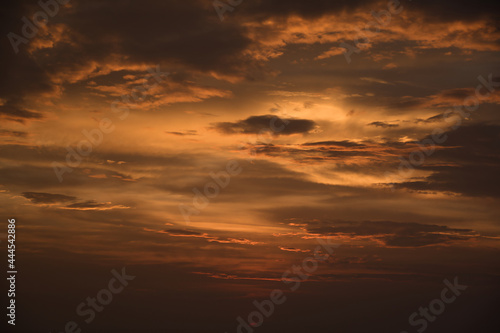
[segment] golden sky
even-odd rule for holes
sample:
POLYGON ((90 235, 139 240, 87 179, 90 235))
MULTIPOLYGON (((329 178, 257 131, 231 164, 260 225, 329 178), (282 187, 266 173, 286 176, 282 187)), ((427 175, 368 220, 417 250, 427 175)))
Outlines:
POLYGON ((401 331, 409 328, 407 316, 439 294, 443 279, 458 276, 471 287, 460 308, 446 310, 447 318, 427 330, 469 332, 491 313, 498 290, 500 236, 499 175, 500 33, 498 5, 491 3, 411 1, 353 1, 245 0, 221 7, 208 0, 172 1, 72 1, 58 6, 28 39, 23 17, 31 18, 42 8, 34 1, 10 1, 2 14, 2 54, 0 84, 0 211, 4 219, 17 218, 19 271, 26 271, 19 298, 27 299, 21 310, 38 324, 19 319, 26 332, 61 331, 81 300, 106 284, 110 269, 125 266, 138 277, 126 292, 85 331, 128 329, 132 332, 236 332, 236 319, 253 310, 252 300, 266 298, 280 284, 283 272, 312 254, 320 238, 341 245, 298 292, 288 295, 290 301, 258 330, 265 332, 291 332, 308 326, 311 332, 401 331), (56 311, 40 310, 40 298, 65 295, 49 301, 56 311), (364 324, 350 319, 359 315, 368 319, 364 324), (462 315, 475 305, 474 315, 462 315))

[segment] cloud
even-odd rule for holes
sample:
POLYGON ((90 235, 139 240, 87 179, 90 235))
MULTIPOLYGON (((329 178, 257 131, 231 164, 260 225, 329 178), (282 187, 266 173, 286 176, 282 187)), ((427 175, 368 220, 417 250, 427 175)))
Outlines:
POLYGON ((126 206, 120 205, 112 205, 111 202, 104 203, 100 203, 94 200, 86 200, 88 201, 79 202, 62 207, 60 207, 61 209, 76 210, 86 211, 93 210, 100 211, 118 209, 124 209, 131 208, 126 206))
POLYGON ((269 277, 247 276, 241 276, 234 274, 221 273, 201 272, 193 272, 194 274, 205 275, 215 279, 234 280, 248 280, 269 281, 275 281, 277 282, 282 281, 281 277, 269 277))
POLYGON ((368 124, 369 126, 373 126, 385 128, 397 127, 400 125, 396 124, 390 124, 386 122, 376 121, 368 124))
POLYGON ((296 119, 290 118, 284 119, 271 115, 263 115, 261 116, 251 116, 246 119, 235 122, 220 122, 213 124, 213 128, 224 134, 258 134, 264 131, 271 131, 277 135, 283 135, 302 134, 310 132, 316 127, 316 123, 314 121, 305 119, 296 119))
POLYGON ((42 113, 34 111, 30 111, 20 106, 16 103, 10 100, 8 102, 0 106, 0 117, 19 122, 23 123, 27 120, 39 120, 45 117, 42 113))
POLYGON ((166 229, 162 231, 164 232, 163 233, 174 236, 199 236, 203 235, 203 234, 199 232, 181 229, 166 229))
POLYGON ((499 8, 498 4, 494 2, 485 2, 484 5, 479 6, 473 5, 467 0, 459 0, 453 2, 453 10, 450 10, 449 4, 445 2, 426 2, 412 3, 412 9, 419 10, 422 14, 426 14, 426 19, 429 21, 451 21, 462 20, 467 22, 490 17, 493 18, 497 15, 499 8))
POLYGON ((444 132, 443 137, 448 139, 441 145, 447 149, 436 150, 433 154, 428 157, 423 165, 415 168, 422 170, 430 171, 431 175, 422 180, 409 181, 395 184, 395 188, 404 188, 416 191, 427 192, 453 192, 468 196, 476 196, 499 197, 500 177, 498 171, 500 167, 500 155, 498 151, 500 144, 500 125, 475 124, 444 132))
POLYGON ((429 117, 425 119, 418 119, 414 122, 417 123, 432 123, 442 121, 444 121, 444 113, 441 113, 434 116, 429 117))
MULTIPOLYGON (((339 1, 317 0, 313 0, 306 3, 300 0, 274 0, 270 1, 262 0, 258 0, 247 5, 245 9, 256 15, 263 17, 268 17, 272 16, 277 17, 295 15, 310 18, 316 18, 328 14, 346 12, 350 14, 379 9, 387 9, 388 1, 370 0, 339 1)), ((459 0, 454 3, 454 10, 450 10, 449 4, 445 2, 438 3, 425 1, 411 4, 400 2, 401 6, 406 10, 417 11, 426 16, 427 21, 448 21, 463 20, 470 21, 488 17, 494 17, 498 10, 498 4, 490 1, 483 6, 471 6, 470 2, 466 0, 459 0)))
POLYGON ((370 165, 370 168, 359 168, 354 172, 359 173, 372 173, 374 170, 374 166, 378 166, 378 170, 384 168, 390 170, 397 168, 398 156, 405 156, 416 150, 420 150, 419 146, 414 142, 409 142, 387 141, 377 142, 368 140, 360 141, 352 141, 348 140, 338 141, 328 141, 308 142, 301 144, 256 144, 251 146, 252 150, 259 154, 267 155, 273 157, 282 157, 291 159, 296 162, 305 163, 311 165, 324 162, 336 162, 335 167, 337 170, 343 166, 365 166, 370 165))
POLYGON ((361 77, 361 80, 367 81, 367 82, 383 84, 389 85, 393 83, 388 82, 384 80, 375 78, 367 77, 361 77))
POLYGON ((30 200, 34 204, 40 205, 38 204, 47 205, 45 204, 55 205, 55 207, 59 209, 72 210, 80 210, 84 211, 89 210, 94 210, 99 211, 117 209, 126 209, 130 207, 121 205, 113 205, 109 202, 105 203, 100 203, 94 200, 90 200, 77 202, 78 198, 73 196, 69 196, 60 194, 45 193, 39 192, 23 192, 22 196, 30 200), (69 202, 73 202, 75 203, 66 204, 69 202))
POLYGON ((300 252, 305 253, 312 252, 309 250, 304 250, 296 248, 291 247, 287 247, 279 246, 279 249, 284 251, 293 252, 300 252))
POLYGON ((32 202, 36 204, 46 204, 61 203, 71 201, 75 201, 77 198, 73 196, 69 196, 60 194, 56 194, 37 192, 23 192, 22 195, 23 196, 28 199, 32 202))
POLYGON ((10 137, 25 138, 29 135, 28 134, 27 132, 17 131, 4 130, 0 130, 0 137, 10 137))
POLYGON ((227 73, 241 73, 241 67, 247 67, 242 53, 251 42, 244 34, 244 28, 240 25, 228 22, 220 24, 215 13, 207 9, 208 4, 196 0, 189 3, 146 0, 141 3, 130 3, 126 5, 118 5, 112 1, 91 1, 73 3, 71 9, 62 12, 51 21, 52 24, 63 23, 69 39, 54 41, 52 47, 42 50, 55 57, 63 51, 67 54, 71 54, 73 64, 62 59, 57 70, 55 62, 50 64, 51 70, 59 72, 64 69, 70 73, 95 61, 105 64, 110 62, 115 55, 118 62, 133 64, 177 63, 179 67, 187 67, 197 71, 227 73), (109 20, 109 12, 114 12, 115 19, 109 20), (90 26, 87 22, 94 22, 90 26))
POLYGON ((145 228, 144 231, 152 232, 160 234, 165 234, 174 237, 200 238, 212 243, 229 244, 254 245, 263 244, 262 242, 254 241, 244 238, 240 238, 222 237, 209 235, 208 233, 184 229, 172 229, 156 230, 145 228))
POLYGON ((342 140, 344 141, 326 141, 316 142, 304 143, 303 146, 330 146, 349 147, 365 147, 365 145, 363 144, 347 140, 342 140))
POLYGON ((310 222, 306 228, 307 232, 314 235, 333 236, 343 237, 355 239, 369 239, 380 242, 386 246, 397 247, 418 247, 430 245, 446 244, 455 241, 462 241, 472 239, 478 236, 470 229, 456 229, 445 226, 415 223, 384 221, 364 221, 360 222, 352 221, 323 221, 321 222, 310 222))
POLYGON ((315 59, 316 60, 320 60, 325 59, 338 55, 344 54, 346 51, 346 49, 344 48, 339 47, 335 46, 317 56, 315 59))
POLYGON ((190 130, 182 132, 172 131, 167 131, 164 133, 178 136, 192 136, 197 135, 197 131, 195 130, 190 130))
POLYGON ((244 238, 216 238, 212 239, 209 239, 209 242, 213 242, 225 244, 237 244, 250 245, 254 245, 263 244, 263 242, 254 241, 244 238))
MULTIPOLYGON (((434 94, 421 97, 416 97, 408 96, 398 97, 394 102, 387 101, 390 108, 399 109, 404 109, 425 108, 429 109, 444 108, 450 108, 457 105, 463 105, 465 99, 470 96, 475 96, 475 88, 456 88, 454 89, 448 89, 439 91, 434 94)), ((488 98, 479 101, 479 103, 491 103, 500 104, 500 93, 498 90, 490 94, 488 98)), ((498 82, 498 78, 494 78, 494 82, 498 82)))

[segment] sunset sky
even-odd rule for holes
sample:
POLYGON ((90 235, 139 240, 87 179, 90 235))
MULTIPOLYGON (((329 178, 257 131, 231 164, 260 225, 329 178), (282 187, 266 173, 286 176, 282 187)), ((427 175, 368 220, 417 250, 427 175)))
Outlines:
POLYGON ((250 325, 255 332, 296 333, 418 332, 409 323, 409 315, 440 296, 444 280, 457 280, 469 287, 426 328, 425 332, 498 332, 491 326, 500 304, 500 149, 500 9, 496 2, 447 1, 301 0, 167 0, 124 1, 96 0, 47 1, 47 24, 25 26, 43 8, 34 0, 4 2, 1 16, 2 40, 0 87, 0 210, 5 226, 0 245, 6 258, 7 219, 16 218, 16 256, 18 268, 17 323, 9 332, 63 332, 68 320, 78 323, 83 332, 237 332, 238 317, 246 318, 275 288, 285 291, 286 299, 262 325, 250 325), (123 266, 135 279, 89 324, 75 313, 75 308, 89 296, 94 297, 123 266), (294 292, 282 279, 283 273, 312 255, 319 242, 337 243, 334 253, 294 292))

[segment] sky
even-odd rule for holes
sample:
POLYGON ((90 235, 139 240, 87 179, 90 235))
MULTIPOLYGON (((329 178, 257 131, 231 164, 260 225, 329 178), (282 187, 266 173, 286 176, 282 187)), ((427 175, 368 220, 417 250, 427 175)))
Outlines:
POLYGON ((0 105, 0 213, 5 224, 0 233, 0 247, 7 258, 7 219, 16 219, 17 304, 15 326, 5 322, 8 332, 240 332, 344 332, 498 332, 493 319, 500 304, 500 191, 500 115, 500 8, 496 2, 444 1, 211 0, 167 1, 24 0, 4 2, 1 14, 0 105), (95 316, 82 315, 78 305, 112 287, 125 272, 134 278, 123 282, 123 291, 110 293, 114 299, 94 309, 95 316), (269 317, 255 305, 270 300, 274 305, 269 317), (281 301, 272 301, 272 291, 282 291, 281 301), (446 303, 443 288, 457 297, 446 303), (431 315, 420 314, 421 307, 430 307, 431 315))

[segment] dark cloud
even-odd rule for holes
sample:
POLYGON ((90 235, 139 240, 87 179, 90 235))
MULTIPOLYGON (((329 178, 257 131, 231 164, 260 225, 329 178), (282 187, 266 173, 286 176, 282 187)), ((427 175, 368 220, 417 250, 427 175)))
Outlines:
POLYGON ((326 141, 316 142, 304 143, 303 146, 330 146, 349 147, 362 147, 366 145, 351 141, 345 140, 343 141, 326 141))
MULTIPOLYGON (((441 145, 446 148, 437 150, 428 157, 423 165, 416 168, 434 172, 423 180, 395 184, 395 188, 405 188, 417 191, 436 191, 453 192, 469 196, 480 196, 499 197, 500 177, 498 171, 500 167, 500 154, 498 150, 500 143, 500 125, 475 124, 461 127, 456 130, 448 131, 442 135, 448 139, 441 145)), ((430 136, 425 139, 432 139, 430 136)))
POLYGON ((269 132, 278 135, 287 135, 303 133, 308 133, 316 127, 316 123, 314 121, 305 119, 291 119, 293 118, 284 119, 271 115, 264 115, 260 116, 251 116, 246 119, 235 122, 220 122, 213 124, 213 128, 225 134, 257 134, 269 132))
MULTIPOLYGON (((175 66, 179 72, 183 70, 195 72, 233 74, 251 79, 256 77, 255 72, 263 73, 264 62, 249 55, 249 51, 259 43, 249 37, 248 29, 242 22, 254 21, 258 22, 265 17, 283 17, 297 15, 312 18, 330 13, 364 11, 368 12, 379 7, 385 9, 388 2, 371 0, 341 1, 316 0, 311 3, 299 0, 289 1, 282 0, 245 2, 224 21, 220 22, 210 2, 198 0, 188 2, 147 0, 140 2, 128 2, 118 5, 113 1, 72 1, 70 6, 60 6, 59 14, 49 19, 48 32, 53 31, 57 25, 65 25, 64 38, 41 34, 26 45, 20 45, 21 51, 15 54, 7 38, 2 39, 0 95, 8 103, 0 112, 12 120, 21 121, 44 118, 42 114, 26 106, 26 98, 34 94, 60 91, 61 86, 72 81, 71 73, 84 74, 77 79, 84 81, 91 72, 81 73, 82 69, 101 64, 91 74, 96 75, 105 65, 126 67, 139 64, 162 65, 162 69, 175 66), (37 39, 53 44, 48 48, 26 51, 37 39), (61 78, 61 74, 68 74, 66 78, 61 78)), ((448 17, 456 19, 467 19, 498 16, 498 5, 486 4, 464 11, 466 3, 462 1, 451 10, 448 5, 420 1, 410 4, 406 1, 402 6, 426 12, 424 17, 448 17)), ((20 33, 23 24, 21 20, 23 16, 30 17, 41 8, 31 1, 6 1, 0 21, 1 32, 5 36, 10 32, 20 33)), ((401 102, 407 106, 417 106, 422 102, 417 100, 401 102)), ((304 107, 310 106, 310 102, 305 102, 304 107)))
POLYGON ((55 194, 38 192, 23 192, 22 195, 23 196, 28 199, 32 202, 36 204, 43 204, 60 203, 64 202, 73 201, 77 199, 76 197, 59 194, 55 194))
POLYGON ((285 145, 281 146, 272 144, 260 144, 252 146, 256 154, 264 154, 270 156, 290 157, 296 161, 308 162, 321 161, 327 161, 331 159, 340 159, 348 157, 365 156, 374 156, 374 153, 369 151, 365 151, 361 149, 344 149, 342 146, 330 145, 320 147, 312 146, 312 148, 302 149, 302 147, 296 148, 285 145))
POLYGON ((130 207, 119 205, 113 205, 109 202, 105 203, 100 203, 94 200, 86 200, 88 201, 79 202, 62 207, 60 207, 64 209, 75 210, 94 210, 98 211, 100 210, 121 209, 128 208, 130 207))
MULTIPOLYGON (((388 141, 382 143, 366 140, 361 142, 345 141, 327 141, 313 142, 295 145, 257 144, 252 146, 253 151, 257 154, 265 154, 269 156, 273 156, 288 157, 299 162, 325 162, 335 160, 338 167, 344 164, 354 165, 369 161, 372 167, 370 170, 364 169, 368 172, 371 172, 374 165, 378 163, 391 165, 397 161, 396 156, 417 148, 416 143, 388 141)), ((360 173, 364 170, 358 170, 360 173)))
POLYGON ((500 177, 498 173, 500 165, 492 166, 480 165, 474 166, 438 166, 423 168, 425 170, 430 170, 435 173, 421 181, 413 181, 394 184, 395 188, 404 188, 415 191, 424 192, 451 192, 461 194, 466 196, 481 197, 500 197, 500 193, 498 189, 500 185, 500 177))
POLYGON ((471 95, 471 90, 466 88, 459 88, 455 89, 452 89, 443 91, 440 95, 443 97, 447 97, 456 99, 461 100, 462 100, 471 95))
POLYGON ((24 138, 28 136, 28 133, 20 131, 14 131, 4 130, 0 130, 0 137, 13 137, 24 138))
POLYGON ((425 119, 418 119, 414 122, 419 123, 430 123, 442 121, 444 120, 444 113, 441 113, 434 116, 429 117, 425 119))
POLYGON ((19 45, 19 53, 15 53, 7 35, 12 32, 22 36, 23 17, 29 18, 42 9, 33 1, 11 1, 7 0, 0 15, 1 48, 0 59, 0 97, 4 102, 0 109, 0 114, 8 119, 21 122, 43 118, 42 114, 27 107, 28 99, 43 93, 56 93, 69 83, 89 79, 88 75, 99 76, 99 72, 108 66, 124 68, 147 64, 151 67, 160 64, 163 71, 174 64, 178 71, 185 69, 195 72, 207 72, 228 73, 245 76, 249 69, 258 69, 255 60, 242 54, 252 42, 245 34, 245 28, 239 24, 219 21, 210 3, 195 0, 191 2, 146 0, 140 3, 130 2, 118 4, 113 1, 72 1, 69 6, 61 5, 57 14, 49 19, 46 31, 41 31, 26 44, 19 45), (46 48, 33 48, 42 41, 52 45, 46 48), (64 24, 64 34, 59 33, 64 24), (96 63, 100 66, 92 71, 96 63))
MULTIPOLYGON (((300 0, 257 0, 245 4, 241 6, 243 11, 263 17, 275 16, 280 17, 292 15, 298 15, 304 17, 319 17, 329 13, 350 12, 354 12, 359 11, 368 13, 373 10, 386 10, 389 1, 367 0, 355 0, 351 1, 347 0, 334 1, 324 0, 314 0, 305 2, 300 0)), ((431 21, 450 21, 461 20, 470 21, 485 18, 497 18, 500 12, 500 7, 495 1, 484 2, 484 5, 478 6, 471 6, 471 2, 464 0, 454 1, 452 6, 447 2, 438 2, 427 0, 415 2, 411 2, 400 0, 399 2, 404 9, 413 12, 419 12, 424 15, 426 20, 431 21)))
POLYGON ((194 231, 179 229, 166 229, 162 232, 172 235, 179 236, 195 236, 202 235, 202 233, 194 231))
POLYGON ((168 132, 168 131, 164 133, 178 136, 190 136, 197 135, 197 131, 195 130, 187 130, 189 131, 181 132, 174 131, 168 132))
POLYGON ((17 103, 12 101, 13 100, 8 100, 4 105, 0 105, 0 117, 6 118, 14 121, 23 122, 27 120, 41 119, 44 118, 43 114, 39 112, 26 110, 26 109, 22 107, 17 103))
POLYGON ((497 19, 500 14, 500 6, 498 2, 494 1, 485 1, 479 6, 471 5, 470 1, 462 0, 454 1, 451 6, 450 3, 443 1, 439 2, 428 0, 408 3, 404 1, 404 4, 408 9, 421 11, 420 12, 425 15, 427 20, 432 21, 453 21, 458 20, 471 21, 484 18, 497 19))
POLYGON ((390 124, 386 122, 377 121, 368 124, 369 126, 373 126, 385 128, 397 127, 400 125, 396 124, 390 124))
POLYGON ((109 59, 111 53, 125 55, 130 62, 155 64, 168 62, 182 64, 194 69, 205 71, 215 70, 219 72, 241 72, 238 67, 246 63, 241 53, 251 42, 244 34, 244 28, 239 25, 219 21, 216 14, 208 9, 209 4, 199 1, 184 2, 180 1, 162 1, 148 0, 141 2, 129 2, 125 5, 118 5, 113 1, 91 1, 77 1, 65 15, 60 17, 60 22, 69 25, 74 46, 62 42, 55 47, 57 51, 63 51, 76 57, 72 62, 65 62, 64 66, 78 66, 90 59, 101 60, 109 59))
POLYGON ((387 246, 404 247, 417 247, 431 245, 442 244, 458 240, 467 240, 475 237, 472 233, 472 229, 456 229, 445 226, 414 223, 409 223, 386 221, 364 221, 360 222, 344 221, 334 221, 332 222, 310 222, 306 228, 308 233, 332 236, 367 237, 380 240, 387 246))
POLYGON ((329 13, 345 11, 352 11, 364 5, 377 2, 376 0, 357 0, 351 1, 343 0, 339 1, 319 0, 315 0, 308 2, 297 0, 288 1, 284 0, 274 0, 272 1, 258 0, 244 7, 249 13, 261 16, 278 16, 299 15, 303 17, 319 17, 329 13))
POLYGON ((38 119, 43 118, 43 115, 35 111, 27 110, 24 105, 25 97, 32 95, 53 91, 53 87, 49 77, 41 64, 31 57, 27 50, 28 45, 22 44, 19 46, 20 52, 16 54, 7 36, 11 32, 15 33, 22 36, 21 30, 23 25, 22 16, 32 17, 36 10, 32 10, 33 2, 25 0, 17 1, 7 0, 2 5, 2 10, 0 14, 0 32, 2 36, 0 40, 1 51, 0 52, 0 71, 2 74, 0 77, 0 98, 5 101, 0 107, 0 116, 14 121, 23 122, 27 120, 38 119))
POLYGON ((88 201, 80 202, 72 204, 65 206, 68 208, 97 208, 106 206, 107 205, 103 203, 99 203, 93 200, 86 200, 88 201))

